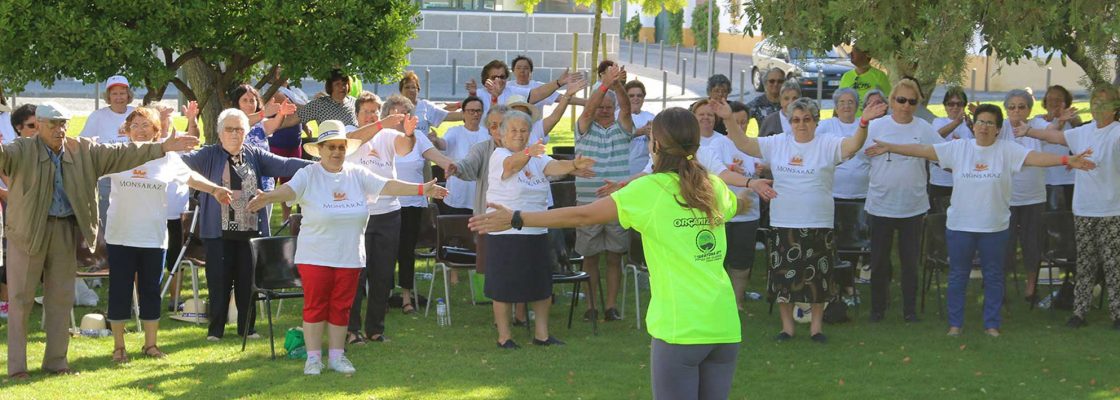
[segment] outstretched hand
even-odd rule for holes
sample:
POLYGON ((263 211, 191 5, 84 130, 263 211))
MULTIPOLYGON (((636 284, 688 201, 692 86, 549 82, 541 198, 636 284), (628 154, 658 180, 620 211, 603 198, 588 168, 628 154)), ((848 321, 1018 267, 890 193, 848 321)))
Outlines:
POLYGON ((161 147, 164 152, 169 152, 190 151, 197 147, 200 142, 197 137, 187 135, 185 136, 173 136, 162 142, 161 147))
POLYGON ((511 224, 513 211, 506 207, 496 203, 487 203, 488 207, 495 210, 470 218, 468 226, 472 231, 483 234, 505 231, 511 228, 511 224))
POLYGON ((863 114, 863 118, 869 121, 875 119, 879 118, 886 114, 887 107, 887 103, 877 103, 870 106, 865 109, 863 114))
POLYGON ((757 194, 763 200, 770 201, 777 197, 778 193, 772 188, 772 180, 768 179, 752 179, 748 185, 749 188, 757 194))
POLYGON ((869 147, 865 150, 865 154, 869 157, 873 157, 878 156, 884 154, 888 152, 888 144, 884 142, 877 140, 873 139, 875 144, 869 147))
POLYGON ((1096 168, 1096 163, 1089 159, 1092 154, 1092 149, 1087 149, 1083 152, 1070 158, 1068 162, 1067 169, 1091 170, 1096 168))
POLYGON ((190 122, 196 122, 199 114, 199 109, 197 101, 189 101, 188 104, 182 107, 182 115, 190 122))
POLYGON ((450 192, 445 188, 436 184, 437 180, 432 178, 432 180, 424 184, 424 194, 429 197, 438 199, 442 199, 446 197, 450 192))
POLYGON ((232 191, 226 187, 218 186, 210 193, 219 203, 224 205, 228 205, 232 203, 232 191))
POLYGON ((258 189, 256 195, 248 202, 247 206, 248 212, 256 212, 268 205, 269 203, 266 199, 266 193, 258 189))
POLYGON ((604 179, 604 184, 595 190, 596 197, 605 197, 619 190, 628 183, 625 181, 613 181, 608 179, 604 179))

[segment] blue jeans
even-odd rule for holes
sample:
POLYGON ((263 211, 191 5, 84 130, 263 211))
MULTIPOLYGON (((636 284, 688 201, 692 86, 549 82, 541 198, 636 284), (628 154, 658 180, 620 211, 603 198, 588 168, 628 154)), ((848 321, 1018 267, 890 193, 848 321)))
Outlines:
POLYGON ((160 277, 163 270, 165 250, 161 248, 144 248, 107 244, 107 251, 110 268, 108 312, 108 320, 114 322, 123 322, 128 320, 131 315, 133 289, 135 284, 139 305, 139 318, 144 321, 155 321, 160 319, 160 277))
POLYGON ((984 298, 983 313, 985 329, 999 328, 1001 321, 1000 311, 1004 295, 1004 268, 1006 261, 1006 248, 1010 235, 1009 230, 988 233, 965 232, 946 229, 946 236, 950 267, 948 276, 947 302, 949 326, 954 327, 963 327, 964 311, 966 300, 966 290, 975 254, 979 251, 981 269, 984 280, 984 298))

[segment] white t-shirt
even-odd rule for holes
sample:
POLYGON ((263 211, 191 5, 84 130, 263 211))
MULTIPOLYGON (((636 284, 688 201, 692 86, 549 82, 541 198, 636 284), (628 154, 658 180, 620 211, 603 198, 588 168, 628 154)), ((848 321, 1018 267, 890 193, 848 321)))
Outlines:
MULTIPOLYGON (((631 116, 635 130, 642 128, 649 123, 655 118, 655 114, 647 111, 643 111, 639 110, 639 112, 630 114, 631 116)), ((620 110, 616 110, 615 115, 617 120, 619 113, 620 110)))
MULTIPOLYGON (((952 172, 944 169, 937 162, 930 162, 929 167, 930 176, 929 183, 936 186, 949 187, 953 187, 952 172)), ((950 134, 943 138, 943 142, 947 142, 958 139, 969 139, 973 138, 973 134, 966 124, 961 122, 950 134)), ((931 124, 936 131, 951 123, 951 119, 944 117, 940 117, 933 120, 931 124)))
POLYGON ((433 128, 437 127, 442 123, 450 112, 425 99, 418 99, 413 115, 419 119, 415 130, 424 132, 425 136, 433 128))
MULTIPOLYGON (((446 155, 453 160, 462 160, 469 154, 469 150, 473 145, 490 139, 488 131, 485 127, 480 126, 478 131, 470 131, 465 126, 461 125, 450 128, 444 135, 444 139, 447 143, 447 150, 446 155)), ((448 196, 444 199, 444 203, 451 207, 473 209, 474 203, 474 195, 476 188, 476 181, 465 181, 453 176, 447 179, 448 196)))
POLYGON ((127 117, 136 107, 128 106, 123 114, 114 113, 111 108, 107 107, 99 109, 90 114, 80 134, 81 137, 96 138, 97 142, 102 144, 121 143, 126 143, 131 140, 124 134, 123 126, 127 117))
POLYGON ((550 140, 550 136, 544 132, 543 124, 543 120, 539 120, 534 122, 531 128, 528 144, 534 144, 540 141, 544 144, 548 144, 550 140))
MULTIPOLYGON (((424 183, 424 169, 428 164, 428 160, 424 158, 423 153, 434 147, 426 135, 415 135, 416 141, 411 152, 406 155, 397 157, 396 162, 397 179, 405 182, 416 183, 424 183)), ((427 207, 428 203, 426 196, 418 195, 411 196, 402 196, 398 197, 401 207, 427 207)))
MULTIPOLYGON (((895 218, 908 218, 927 212, 929 205, 926 184, 928 180, 926 162, 924 158, 911 157, 890 153, 871 158, 870 179, 865 209, 870 214, 882 217, 895 218)), ((896 123, 890 115, 870 121, 868 136, 864 149, 874 144, 874 140, 896 144, 923 144, 930 145, 944 143, 944 139, 938 135, 929 123, 919 118, 915 118, 908 124, 896 123)))
MULTIPOLYGON (((395 146, 395 138, 405 135, 399 131, 391 129, 383 129, 372 138, 357 149, 354 153, 347 157, 347 161, 364 167, 371 172, 386 179, 397 179, 395 164, 396 159, 395 146)), ((401 205, 396 196, 370 196, 368 204, 368 215, 380 215, 400 209, 401 205)), ((420 137, 425 135, 417 135, 417 144, 420 137)))
MULTIPOLYGON (((545 82, 530 80, 527 85, 521 85, 516 82, 516 80, 511 80, 506 83, 507 87, 524 96, 528 99, 528 96, 531 91, 545 84, 545 82)), ((533 104, 543 113, 545 107, 554 104, 560 95, 560 91, 557 90, 547 97, 533 104)), ((484 88, 480 88, 481 92, 484 88)))
MULTIPOLYGON (((640 172, 649 159, 648 142, 648 135, 634 135, 631 140, 629 155, 630 174, 634 174, 640 172)), ((639 113, 631 114, 635 131, 644 127, 652 121, 655 115, 646 111, 640 111, 639 113)), ((616 119, 618 114, 616 110, 616 119)))
MULTIPOLYGON (((729 185, 728 187, 738 195, 742 193, 746 192, 751 202, 748 210, 731 218, 729 222, 741 222, 754 221, 760 219, 760 200, 757 194, 751 189, 743 187, 729 185)), ((753 179, 757 179, 757 173, 755 165, 759 160, 740 151, 736 148, 732 148, 730 164, 736 164, 742 167, 744 172, 743 174, 749 178, 753 179)))
POLYGON ((761 154, 770 166, 774 177, 774 189, 779 195, 771 201, 771 226, 786 228, 834 228, 834 216, 833 185, 836 166, 843 161, 841 149, 843 138, 836 136, 815 136, 813 140, 807 143, 797 143, 793 134, 785 133, 757 139, 761 154))
MULTIPOLYGON (((727 169, 727 165, 720 159, 719 155, 714 152, 709 148, 705 147, 699 147, 697 151, 696 159, 709 173, 717 176, 727 169)), ((653 159, 651 157, 645 168, 640 172, 647 174, 653 174, 653 159)))
POLYGON ((13 142, 17 138, 17 134, 14 129, 11 123, 11 114, 8 112, 0 112, 0 141, 3 144, 7 144, 13 142))
POLYGON ((166 221, 169 214, 169 182, 175 182, 185 187, 191 171, 177 153, 172 152, 130 170, 107 175, 112 184, 106 216, 105 241, 109 244, 142 248, 167 248, 167 228, 166 221))
MULTIPOLYGON (((833 197, 843 199, 866 199, 869 183, 870 159, 862 152, 858 152, 854 156, 836 167, 833 188, 833 197)), ((848 123, 844 123, 838 118, 830 118, 820 123, 816 131, 816 135, 834 136, 843 139, 854 135, 859 126, 858 120, 848 123)))
POLYGON ((946 227, 956 231, 988 233, 1006 230, 1009 226, 1012 175, 1021 169, 1029 150, 1011 141, 997 139, 994 144, 984 147, 977 145, 975 139, 961 139, 934 145, 934 149, 942 166, 953 171, 955 185, 947 213, 946 227))
MULTIPOLYGON (((506 179, 502 179, 504 160, 512 155, 511 151, 503 147, 497 147, 491 157, 489 163, 488 187, 486 198, 488 202, 499 204, 514 210, 529 211, 545 211, 548 206, 548 197, 551 191, 550 181, 544 173, 545 166, 554 159, 546 155, 532 157, 520 171, 506 179)), ((526 227, 521 230, 511 229, 489 234, 494 235, 512 234, 531 235, 547 233, 547 228, 535 227, 526 227)), ((495 210, 488 207, 487 212, 495 210)))
POLYGON ((339 173, 327 172, 319 162, 301 169, 286 183, 297 195, 292 203, 301 205, 303 218, 300 232, 298 236, 295 258, 295 263, 341 268, 365 268, 364 232, 367 222, 367 199, 377 197, 388 180, 362 167, 347 161, 339 173))
MULTIPOLYGON (((499 96, 497 100, 497 104, 506 104, 510 96, 520 95, 528 99, 529 92, 519 89, 515 89, 507 83, 506 88, 499 96)), ((491 105, 492 96, 490 94, 480 81, 476 94, 482 101, 483 105, 483 117, 485 117, 491 105)))
MULTIPOLYGON (((1046 167, 1046 185, 1073 185, 1075 181, 1075 171, 1064 166, 1046 167)), ((1067 146, 1042 142, 1042 151, 1061 156, 1071 156, 1070 150, 1067 146)), ((1044 126, 1049 126, 1049 123, 1041 115, 1034 119, 1044 126)), ((1063 125, 1062 130, 1074 129, 1071 123, 1067 122, 1063 125)))
POLYGON ((1076 170, 1072 208, 1074 215, 1085 217, 1103 217, 1120 216, 1120 122, 1114 122, 1101 129, 1097 129, 1095 122, 1090 122, 1077 128, 1065 131, 1065 137, 1071 151, 1075 154, 1079 154, 1090 148, 1094 151, 1088 158, 1096 163, 1097 168, 1090 171, 1076 170))
MULTIPOLYGON (((1012 194, 1010 202, 1010 206, 1020 206, 1044 203, 1047 199, 1047 195, 1045 183, 1046 175, 1046 168, 1038 167, 1023 166, 1020 170, 1012 174, 1012 194)), ((1010 122, 1005 119, 1000 137, 1005 137, 1031 151, 1042 152, 1042 144, 1040 140, 1024 136, 1015 138, 1010 122)), ((1027 122, 1035 129, 1046 129, 1046 124, 1040 125, 1033 119, 1027 122)))

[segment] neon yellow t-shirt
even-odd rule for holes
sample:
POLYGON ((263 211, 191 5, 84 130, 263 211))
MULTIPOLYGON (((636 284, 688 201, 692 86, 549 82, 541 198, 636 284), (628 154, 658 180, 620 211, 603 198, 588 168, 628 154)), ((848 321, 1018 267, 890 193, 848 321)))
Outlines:
POLYGON ((883 94, 884 99, 890 95, 891 87, 891 83, 889 78, 886 73, 871 66, 865 74, 858 74, 854 68, 842 75, 838 88, 853 88, 858 92, 859 96, 860 109, 857 109, 857 117, 862 115, 862 105, 868 92, 873 89, 879 89, 883 94))
MULTIPOLYGON (((736 343, 741 342, 741 327, 732 285, 723 265, 727 244, 723 223, 710 227, 706 216, 698 210, 684 208, 678 203, 679 191, 678 175, 674 173, 656 173, 637 179, 611 195, 616 204, 620 225, 640 231, 650 275, 651 299, 646 318, 649 333, 656 338, 672 344, 713 344, 736 343)), ((717 208, 726 221, 735 215, 737 207, 736 195, 716 176, 709 175, 716 194, 717 208)))

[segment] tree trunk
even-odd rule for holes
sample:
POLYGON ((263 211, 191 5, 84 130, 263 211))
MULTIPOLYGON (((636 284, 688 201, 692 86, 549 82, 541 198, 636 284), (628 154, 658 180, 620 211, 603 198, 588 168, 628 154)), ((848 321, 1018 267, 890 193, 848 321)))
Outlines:
POLYGON ((593 32, 591 38, 591 57, 590 74, 591 78, 590 82, 593 84, 598 78, 597 70, 599 62, 598 57, 598 52, 600 44, 601 21, 602 15, 602 2, 607 0, 597 0, 594 5, 595 13, 593 24, 593 32))
POLYGON ((143 105, 148 105, 152 103, 161 101, 165 94, 168 85, 165 83, 164 85, 156 87, 148 86, 147 88, 148 90, 143 99, 142 102, 143 105))
POLYGON ((1068 48, 1062 50, 1068 58, 1083 69, 1090 84, 1090 89, 1104 83, 1108 82, 1104 75, 1104 71, 1101 70, 1100 65, 1093 63, 1091 59, 1084 53, 1084 48, 1075 42, 1071 42, 1068 48))
POLYGON ((202 60, 194 59, 184 64, 184 69, 186 80, 196 95, 199 103, 204 142, 208 144, 216 143, 218 139, 217 132, 217 117, 222 110, 222 103, 217 95, 216 80, 210 68, 202 60))

